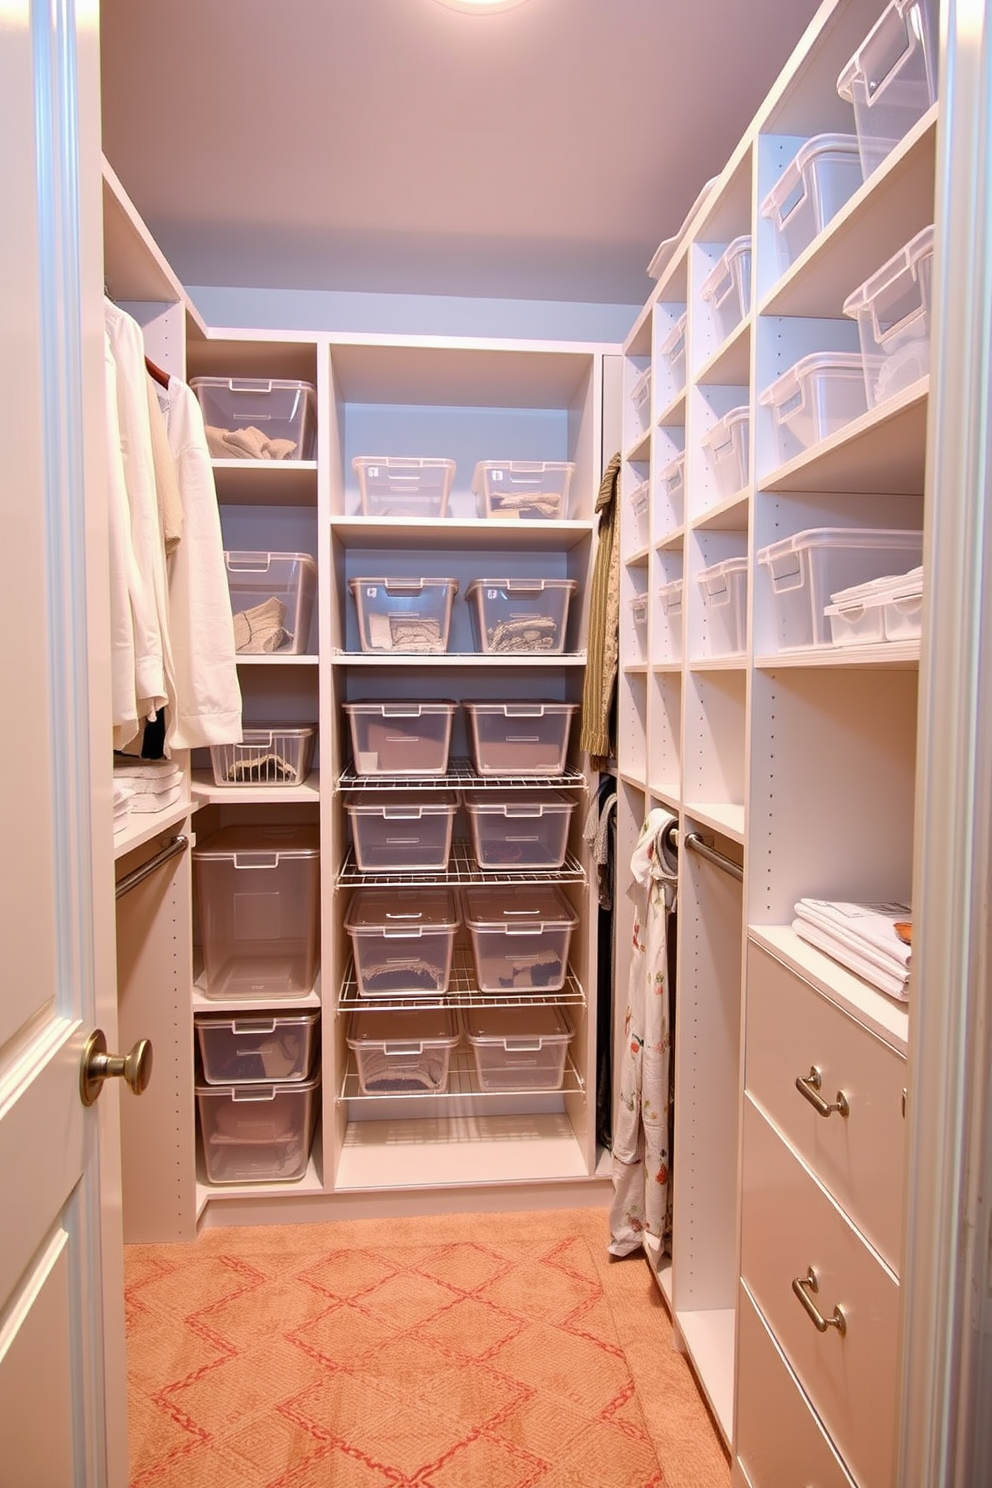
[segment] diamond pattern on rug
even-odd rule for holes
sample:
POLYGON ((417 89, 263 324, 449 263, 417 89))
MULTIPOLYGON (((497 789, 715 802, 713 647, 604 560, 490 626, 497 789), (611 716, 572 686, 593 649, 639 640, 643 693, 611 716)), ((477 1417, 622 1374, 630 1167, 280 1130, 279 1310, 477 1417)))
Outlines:
POLYGON ((335 1226, 311 1227, 306 1243, 267 1249, 256 1240, 240 1249, 238 1232, 208 1246, 131 1246, 126 1258, 132 1465, 131 1488, 404 1488, 661 1488, 663 1480, 587 1240, 471 1242, 341 1248, 335 1226))

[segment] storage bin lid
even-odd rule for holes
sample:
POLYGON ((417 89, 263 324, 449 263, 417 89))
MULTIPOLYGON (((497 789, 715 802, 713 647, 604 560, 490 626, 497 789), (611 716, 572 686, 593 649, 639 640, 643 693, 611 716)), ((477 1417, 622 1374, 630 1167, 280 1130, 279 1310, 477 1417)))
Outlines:
POLYGON ((711 301, 721 298, 717 292, 724 279, 728 276, 734 263, 745 254, 751 253, 751 235, 742 235, 731 241, 700 287, 700 294, 704 300, 711 301))
POLYGON ((316 1010, 306 1011, 281 1013, 272 1015, 264 1014, 241 1013, 235 1014, 197 1013, 194 1020, 196 1028, 223 1029, 234 1035, 260 1034, 293 1029, 313 1028, 320 1016, 316 1010))
POLYGON ((229 378, 214 376, 198 376, 189 379, 189 387, 195 391, 199 388, 223 388, 232 392, 265 393, 278 390, 303 391, 315 400, 316 394, 315 386, 309 382, 293 379, 247 378, 243 377, 229 378))
POLYGON ((932 255, 934 246, 934 225, 930 224, 917 233, 907 244, 887 261, 845 299, 842 309, 845 315, 854 318, 865 309, 901 275, 907 272, 915 273, 917 264, 926 257, 932 255))
MULTIPOLYGON (((885 33, 895 27, 908 28, 905 18, 907 13, 920 7, 920 0, 890 0, 852 57, 842 70, 836 84, 838 95, 853 103, 853 86, 857 77, 865 75, 867 70, 873 70, 870 61, 877 38, 882 37, 882 45, 886 54, 890 51, 885 33)), ((897 57, 912 49, 904 44, 898 48, 897 57)), ((898 71, 898 61, 888 71, 898 71)))
POLYGON ((341 706, 348 715, 363 715, 384 718, 418 718, 423 716, 452 715, 459 704, 451 700, 442 699, 428 702, 412 702, 408 700, 386 701, 367 701, 343 702, 341 706))
POLYGON ((422 578, 393 576, 391 577, 355 577, 349 580, 349 588, 356 597, 359 586, 367 585, 381 587, 389 594, 404 594, 419 593, 428 588, 441 588, 450 589, 452 594, 457 594, 459 586, 458 579, 451 577, 438 577, 422 578))
POLYGON ((770 564, 791 554, 811 549, 887 548, 897 550, 919 551, 922 546, 922 531, 858 528, 819 528, 808 529, 764 547, 757 552, 757 561, 763 564, 770 564))
POLYGON ((382 820, 418 820, 426 816, 448 816, 457 808, 457 795, 450 791, 431 791, 428 796, 424 792, 411 791, 377 792, 370 798, 369 792, 356 792, 345 795, 344 806, 349 815, 371 817, 382 820))
MULTIPOLYGON (((261 1103, 274 1101, 278 1096, 292 1096, 296 1102, 300 1096, 312 1094, 320 1085, 319 1064, 309 1079, 290 1082, 258 1083, 233 1082, 226 1084, 211 1084, 196 1082, 194 1091, 199 1098, 209 1097, 237 1102, 261 1103)), ((295 1137, 296 1133, 287 1131, 285 1138, 295 1137)), ((278 1136, 276 1140, 286 1139, 278 1136)))
POLYGON ((486 702, 465 700, 462 705, 471 715, 488 715, 509 718, 536 718, 566 714, 575 714, 578 704, 548 701, 494 701, 486 702))
POLYGON ((687 312, 683 311, 660 344, 659 351, 661 355, 670 358, 684 339, 687 321, 687 312))
POLYGON ((474 930, 530 934, 549 929, 570 928, 578 922, 578 915, 559 890, 550 885, 527 885, 493 886, 476 885, 466 888, 464 896, 465 922, 474 930))
POLYGON ((779 416, 787 417, 793 410, 783 410, 783 405, 796 394, 800 386, 817 373, 832 374, 864 380, 864 364, 861 352, 824 352, 805 356, 784 372, 760 394, 759 400, 762 405, 774 407, 779 416))
POLYGON ((319 857, 319 828, 315 825, 283 826, 261 826, 237 825, 223 828, 192 849, 193 860, 228 860, 254 867, 273 866, 285 859, 315 859, 319 857), (264 863, 261 859, 269 859, 272 863, 264 863))
POLYGON ((713 424, 709 430, 703 432, 701 436, 702 443, 712 451, 725 447, 730 443, 736 426, 745 423, 749 420, 749 406, 745 404, 735 407, 713 424))
POLYGON ((864 583, 849 587, 831 594, 831 602, 835 605, 843 605, 878 598, 883 602, 891 598, 915 597, 922 594, 923 570, 921 566, 905 573, 885 575, 864 583))
POLYGON ((453 459, 437 457, 403 457, 370 455, 352 457, 352 467, 356 472, 363 468, 367 473, 370 467, 381 466, 390 474, 407 470, 415 471, 441 469, 455 471, 456 463, 453 459))
POLYGON ((225 551, 224 556, 226 566, 229 572, 265 573, 277 565, 299 565, 303 570, 309 571, 315 579, 318 567, 312 555, 301 553, 234 551, 225 551))
POLYGON ((685 450, 678 453, 659 473, 659 480, 669 482, 675 477, 682 478, 685 461, 685 450))
POLYGON ((674 604, 681 601, 683 586, 683 578, 677 578, 659 587, 658 593, 668 609, 674 604))
POLYGON ((517 819, 539 818, 547 813, 570 813, 574 808, 576 802, 557 790, 508 790, 504 791, 466 791, 463 796, 465 807, 472 815, 491 815, 517 819))
POLYGON ((647 618, 648 598, 646 594, 640 594, 632 597, 629 602, 631 613, 635 624, 640 624, 645 622, 647 618))
POLYGON ((393 1049, 396 1054, 421 1052, 426 1047, 453 1047, 460 1039, 455 1013, 450 1008, 425 1006, 416 1008, 390 1010, 373 1008, 354 1011, 349 1020, 347 1042, 352 1049, 377 1047, 393 1049))
MULTIPOLYGON (((855 135, 826 133, 815 136, 805 142, 764 199, 761 208, 762 215, 767 218, 776 217, 795 191, 808 166, 815 160, 839 157, 860 167, 859 141, 855 135)), ((790 215, 792 207, 783 216, 790 215)), ((797 197, 796 204, 803 197, 797 197)))
POLYGON ((473 1007, 465 1010, 465 1030, 469 1042, 474 1045, 491 1045, 519 1050, 528 1046, 536 1049, 548 1045, 567 1044, 573 1036, 573 1029, 564 1010, 556 1004, 536 1004, 527 1007, 513 1006, 473 1007))
POLYGON ((570 594, 575 592, 578 586, 576 580, 553 578, 540 579, 522 578, 474 578, 466 588, 466 598, 485 587, 502 591, 508 595, 528 595, 556 589, 565 590, 570 594))
POLYGON ((353 894, 345 920, 345 928, 356 933, 374 933, 390 938, 416 938, 422 934, 455 929, 460 923, 454 895, 446 889, 413 887, 406 889, 359 889, 353 894))

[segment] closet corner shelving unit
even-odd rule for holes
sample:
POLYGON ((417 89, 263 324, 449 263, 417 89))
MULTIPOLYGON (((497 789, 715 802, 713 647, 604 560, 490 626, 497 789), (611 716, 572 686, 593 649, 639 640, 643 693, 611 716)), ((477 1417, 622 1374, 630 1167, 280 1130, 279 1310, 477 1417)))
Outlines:
MULTIPOLYGON (((142 324, 150 359, 179 376, 287 377, 313 383, 317 391, 317 459, 285 463, 213 462, 226 549, 307 553, 317 562, 317 603, 305 654, 245 658, 238 663, 247 723, 318 727, 314 770, 299 787, 217 787, 204 750, 184 763, 190 799, 118 847, 122 873, 146 860, 176 832, 202 841, 224 825, 319 823, 321 854, 321 974, 308 994, 278 1001, 278 1011, 319 1008, 321 1106, 306 1174, 299 1182, 220 1186, 206 1182, 195 1131, 194 1013, 272 1010, 274 1003, 210 999, 198 986, 190 856, 183 851, 119 903, 121 1038, 153 1037, 156 1075, 147 1093, 124 1112, 125 1231, 130 1240, 193 1238, 199 1225, 529 1205, 606 1204, 610 1185, 595 1144, 595 925, 582 827, 590 780, 580 763, 578 716, 574 717, 566 773, 549 779, 474 777, 463 716, 456 715, 450 771, 418 789, 556 786, 574 797, 567 862, 561 873, 522 875, 520 881, 555 879, 578 913, 568 979, 560 997, 576 1030, 561 1092, 483 1094, 457 1050, 452 1087, 444 1096, 360 1097, 347 1041, 348 1020, 357 1000, 344 915, 352 888, 377 879, 357 873, 349 855, 343 796, 411 782, 353 775, 344 702, 359 700, 503 700, 580 702, 595 533, 594 500, 601 479, 604 366, 619 363, 621 347, 611 344, 460 338, 449 339, 212 329, 204 325, 108 165, 104 169, 106 289, 142 324), (348 580, 369 573, 424 575, 456 576, 460 585, 448 654, 406 657, 361 653, 348 580), (485 656, 471 646, 464 588, 477 576, 576 578, 564 654, 485 656), (459 471, 447 518, 406 520, 363 515, 351 459, 378 453, 453 457, 459 471), (479 518, 469 485, 476 460, 500 458, 574 461, 570 520, 512 521, 479 518)), ((449 1007, 478 1002, 465 949, 459 945, 449 1007)), ((442 881, 455 887, 486 878, 459 846, 442 881)))
MULTIPOLYGON (((854 134, 853 110, 836 92, 837 77, 884 10, 884 0, 826 0, 725 169, 696 208, 624 346, 618 855, 625 864, 647 810, 662 805, 678 818, 681 844, 675 1034, 674 1230, 671 1257, 647 1253, 676 1328, 732 1456, 735 1486, 816 1481, 863 1488, 892 1481, 908 1008, 847 971, 792 931, 793 906, 800 896, 908 903, 911 894, 919 641, 781 651, 759 550, 777 539, 816 527, 923 528, 928 378, 911 384, 804 452, 782 462, 762 394, 781 372, 812 351, 858 350, 857 327, 843 315, 843 300, 933 219, 938 104, 929 109, 784 273, 761 203, 804 141, 820 134, 854 134), (730 558, 746 559, 747 599, 739 652, 719 655, 698 579, 701 569, 730 558), (721 340, 701 286, 730 243, 750 236, 749 305, 736 327, 721 340), (737 406, 748 413, 747 479, 737 493, 718 492, 704 443, 715 423, 737 406), (838 1292, 876 1321, 851 1325, 839 1353, 835 1328, 817 1332, 790 1285, 816 1258, 827 1315, 838 1292), (795 1083, 814 1064, 852 1091, 851 1118, 841 1136, 804 1101, 795 1083), (744 880, 691 850, 690 835, 699 834, 744 880), (647 596, 647 626, 635 625, 629 601, 647 596), (671 607, 669 585, 683 579, 681 608, 671 607)), ((626 986, 631 908, 620 900, 615 982, 626 986)))

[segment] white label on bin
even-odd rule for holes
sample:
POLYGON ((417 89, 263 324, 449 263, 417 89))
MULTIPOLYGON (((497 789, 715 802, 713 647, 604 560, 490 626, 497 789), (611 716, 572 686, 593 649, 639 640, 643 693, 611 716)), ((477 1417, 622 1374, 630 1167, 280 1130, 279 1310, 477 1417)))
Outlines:
POLYGON ((491 600, 495 600, 499 598, 499 590, 493 588, 487 589, 487 599, 491 600))
POLYGON ((502 482, 504 477, 504 471, 496 469, 491 472, 491 477, 494 482, 502 482))
POLYGON ((378 591, 378 586, 371 585, 366 587, 366 597, 373 598, 377 597, 378 591))
POLYGON ((374 479, 379 477, 380 473, 379 467, 375 466, 370 466, 367 473, 369 477, 374 479))

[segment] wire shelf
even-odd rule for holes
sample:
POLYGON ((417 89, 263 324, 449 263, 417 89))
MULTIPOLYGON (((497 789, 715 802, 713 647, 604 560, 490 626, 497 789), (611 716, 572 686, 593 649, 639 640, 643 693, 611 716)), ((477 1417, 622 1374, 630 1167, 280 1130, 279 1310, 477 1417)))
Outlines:
POLYGON ((499 1101, 509 1096, 519 1101, 522 1097, 552 1097, 567 1093, 582 1093, 585 1088, 585 1083, 572 1061, 570 1053, 566 1054, 562 1084, 553 1090, 509 1088, 505 1090, 493 1091, 479 1089, 474 1057, 470 1049, 454 1048, 450 1055, 447 1088, 442 1092, 363 1093, 360 1088, 356 1062, 352 1053, 343 1078, 339 1094, 339 1100, 384 1101, 414 1101, 444 1102, 470 1097, 474 1100, 499 1101))
POLYGON ((567 970, 565 986, 557 992, 537 992, 483 993, 477 989, 473 960, 468 946, 456 943, 453 951, 452 968, 447 993, 443 995, 380 997, 372 998, 360 996, 353 961, 349 962, 338 1000, 338 1012, 379 1010, 390 1011, 429 1007, 459 1008, 506 1007, 530 1007, 552 1005, 584 1007, 586 1002, 585 992, 571 968, 567 970))
POLYGON ((338 789, 371 791, 420 790, 485 790, 571 788, 587 789, 588 781, 580 770, 570 768, 558 775, 539 776, 510 774, 504 775, 479 775, 468 758, 452 758, 444 775, 423 776, 403 775, 360 775, 355 772, 353 761, 346 765, 338 780, 338 789))
POLYGON ((572 853, 568 853, 561 869, 522 869, 514 870, 480 868, 468 842, 456 839, 452 844, 447 868, 423 871, 362 872, 355 861, 353 845, 349 845, 344 862, 337 876, 336 884, 339 889, 363 886, 372 887, 452 887, 471 884, 498 885, 557 883, 586 883, 586 873, 579 861, 572 853))

